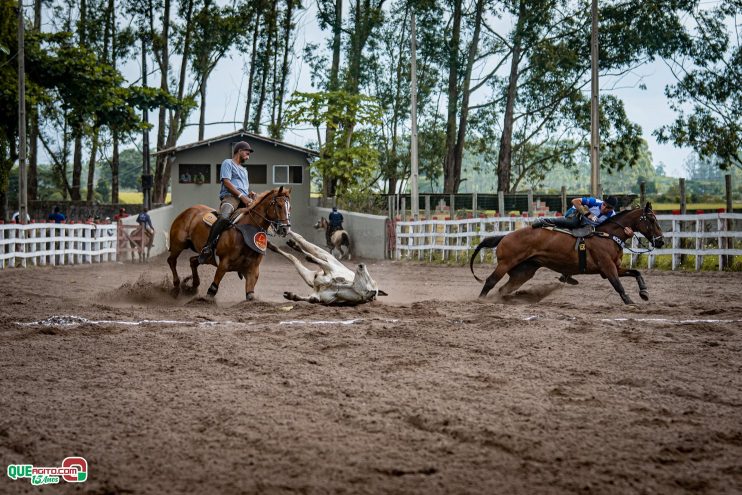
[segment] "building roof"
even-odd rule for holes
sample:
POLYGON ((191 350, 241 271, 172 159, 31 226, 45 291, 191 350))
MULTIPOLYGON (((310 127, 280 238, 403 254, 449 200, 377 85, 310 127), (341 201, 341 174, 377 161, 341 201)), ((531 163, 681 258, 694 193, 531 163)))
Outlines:
POLYGON ((319 156, 318 152, 310 149, 294 145, 256 134, 241 129, 236 131, 200 141, 164 149, 154 153, 151 155, 172 154, 185 150, 205 146, 210 146, 214 143, 228 139, 240 137, 263 142, 275 146, 279 146, 304 153, 313 156, 319 156))

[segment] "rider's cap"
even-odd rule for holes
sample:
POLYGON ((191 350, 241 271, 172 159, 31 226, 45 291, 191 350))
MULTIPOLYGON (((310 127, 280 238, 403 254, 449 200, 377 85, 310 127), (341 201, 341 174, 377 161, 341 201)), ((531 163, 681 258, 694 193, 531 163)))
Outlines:
POLYGON ((332 209, 332 211, 338 211, 338 207, 337 206, 333 206, 332 209))
POLYGON ((606 198, 604 202, 613 209, 616 209, 618 206, 618 202, 619 204, 618 198, 614 196, 608 196, 610 197, 606 198))
POLYGON ((233 154, 235 154, 242 150, 246 150, 250 152, 252 154, 253 150, 249 143, 245 141, 240 141, 236 143, 235 144, 233 150, 233 154))

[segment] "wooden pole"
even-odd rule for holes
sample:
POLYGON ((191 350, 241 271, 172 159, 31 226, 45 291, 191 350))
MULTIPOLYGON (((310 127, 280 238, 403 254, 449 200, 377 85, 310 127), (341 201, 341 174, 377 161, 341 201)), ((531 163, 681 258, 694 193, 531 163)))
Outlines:
POLYGON ((568 208, 567 205, 566 188, 565 186, 561 186, 561 192, 560 190, 561 196, 561 214, 565 214, 568 208))
MULTIPOLYGON (((726 174, 725 177, 726 210, 727 213, 733 213, 732 192, 732 174, 726 174)), ((731 267, 733 259, 732 255, 725 255, 725 267, 731 267)), ((726 249, 731 249, 733 246, 733 241, 731 237, 726 237, 725 242, 726 249)), ((728 233, 732 230, 732 219, 727 217, 725 226, 728 233)))
POLYGON ((18 12, 18 85, 19 98, 18 102, 19 150, 19 217, 18 222, 26 225, 28 212, 27 195, 27 172, 26 168, 27 154, 25 93, 26 93, 25 74, 25 33, 23 4, 19 1, 18 12))
POLYGON ((419 220, 419 202, 418 179, 418 147, 417 114, 416 110, 417 104, 416 50, 416 39, 415 12, 412 8, 411 17, 411 117, 411 212, 414 220, 419 220))
MULTIPOLYGON (((680 202, 680 214, 685 215, 687 211, 686 188, 686 183, 685 178, 679 178, 680 202)), ((682 250, 686 247, 686 243, 684 238, 680 238, 679 246, 682 250)), ((679 220, 679 226, 678 231, 683 233, 685 221, 679 220)), ((680 254, 680 264, 683 265, 686 260, 686 256, 684 254, 680 254)))
POLYGON ((600 145, 599 122, 599 97, 598 64, 599 56, 598 33, 598 13, 597 0, 592 0, 591 9, 592 22, 591 29, 591 193, 593 197, 599 197, 600 171, 600 162, 599 151, 600 145))

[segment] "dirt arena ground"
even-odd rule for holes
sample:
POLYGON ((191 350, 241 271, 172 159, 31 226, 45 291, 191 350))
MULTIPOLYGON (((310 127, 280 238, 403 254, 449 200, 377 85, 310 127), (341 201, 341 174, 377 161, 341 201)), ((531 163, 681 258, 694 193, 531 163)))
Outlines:
MULTIPOLYGON (((0 493, 311 493, 742 493, 742 273, 645 273, 652 301, 625 307, 608 283, 597 276, 582 276, 578 287, 558 284, 554 273, 543 270, 513 300, 476 300, 480 287, 466 268, 369 261, 369 271, 390 296, 358 308, 330 308, 283 301, 283 290, 309 293, 290 264, 270 253, 263 265, 255 302, 243 302, 244 287, 235 274, 228 274, 214 303, 200 297, 171 298, 167 292, 169 272, 161 256, 144 265, 119 264, 11 269, 0 272, 0 459, 4 472, 9 463, 57 467, 66 456, 85 456, 90 466, 86 483, 32 486, 30 481, 0 476, 0 493)), ((640 302, 635 282, 624 280, 630 295, 640 302)), ((204 270, 203 296, 214 270, 204 270)), ((492 268, 478 266, 478 275, 486 276, 492 268)))

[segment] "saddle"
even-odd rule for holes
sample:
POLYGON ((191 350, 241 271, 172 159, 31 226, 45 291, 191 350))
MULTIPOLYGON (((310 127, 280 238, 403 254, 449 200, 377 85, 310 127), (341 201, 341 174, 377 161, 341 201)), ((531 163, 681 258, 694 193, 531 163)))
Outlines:
MULTIPOLYGON (((241 233, 246 246, 260 254, 265 254, 268 243, 266 231, 251 225, 234 225, 244 213, 244 209, 237 209, 229 218, 231 224, 227 229, 234 227, 241 233)), ((202 221, 210 227, 215 223, 218 218, 218 212, 212 211, 207 213, 202 217, 202 221)), ((217 237, 215 244, 219 241, 217 237)))

